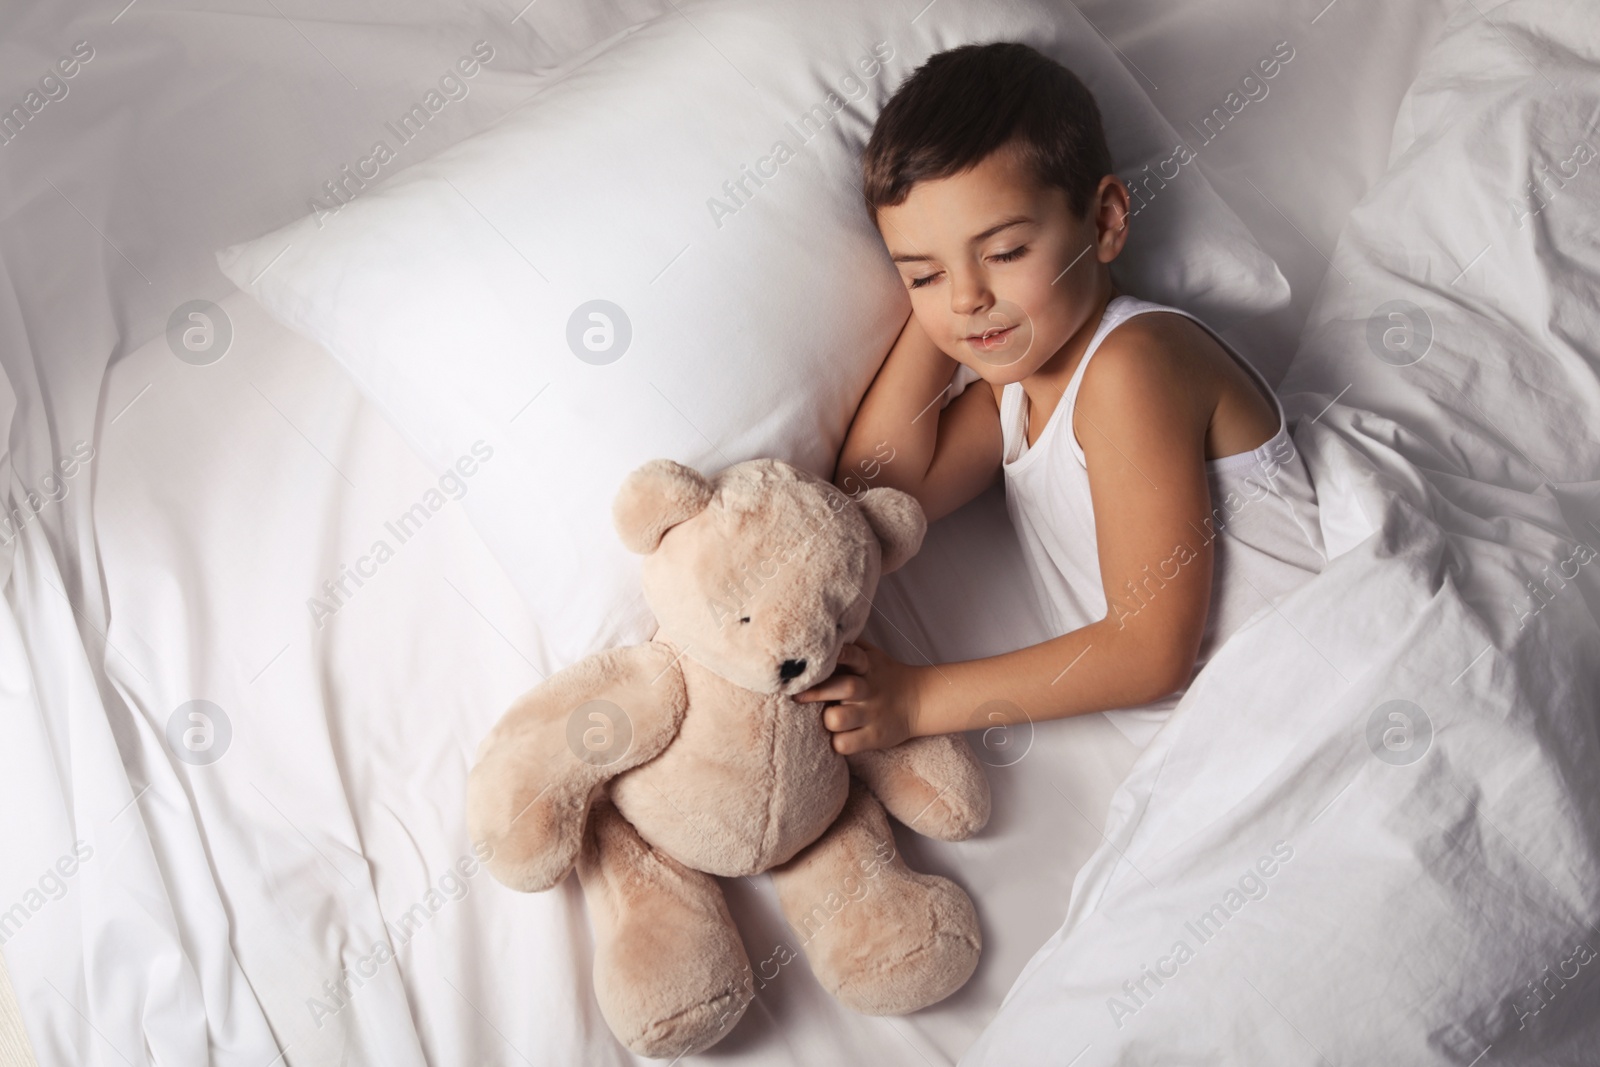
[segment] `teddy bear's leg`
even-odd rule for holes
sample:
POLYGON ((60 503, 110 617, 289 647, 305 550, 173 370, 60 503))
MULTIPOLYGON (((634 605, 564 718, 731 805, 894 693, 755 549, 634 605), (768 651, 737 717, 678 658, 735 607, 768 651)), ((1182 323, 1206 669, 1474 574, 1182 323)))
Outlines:
POLYGON ((576 865, 594 930, 596 946, 594 987, 601 1010, 614 1034, 633 1051, 648 1057, 673 1058, 697 1052, 715 1043, 739 1021, 753 996, 753 978, 748 958, 716 879, 686 867, 647 844, 606 798, 595 802, 576 865))
POLYGON ((820 839, 771 873, 784 912, 818 980, 832 995, 857 1012, 876 1015, 906 1014, 943 999, 966 982, 975 969, 982 945, 975 910, 964 891, 948 879, 911 871, 898 854, 884 810, 863 783, 852 778, 850 795, 839 818, 820 839))
POLYGON ((960 733, 912 738, 891 748, 858 752, 847 757, 852 773, 859 777, 898 821, 921 834, 945 841, 965 840, 983 828, 990 816, 991 796, 984 768, 960 733))

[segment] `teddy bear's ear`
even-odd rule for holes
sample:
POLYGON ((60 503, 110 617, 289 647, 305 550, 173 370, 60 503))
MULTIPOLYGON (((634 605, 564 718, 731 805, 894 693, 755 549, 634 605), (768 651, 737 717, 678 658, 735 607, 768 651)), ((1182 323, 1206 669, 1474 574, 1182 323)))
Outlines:
POLYGON ((654 552, 667 530, 703 511, 713 497, 710 484, 698 471, 667 459, 656 459, 646 463, 628 475, 613 502, 613 523, 622 541, 629 550, 642 555, 654 552))
POLYGON ((925 513, 916 498, 905 492, 889 487, 877 487, 868 490, 855 499, 882 545, 882 573, 886 574, 896 570, 916 554, 920 548, 927 529, 925 513))

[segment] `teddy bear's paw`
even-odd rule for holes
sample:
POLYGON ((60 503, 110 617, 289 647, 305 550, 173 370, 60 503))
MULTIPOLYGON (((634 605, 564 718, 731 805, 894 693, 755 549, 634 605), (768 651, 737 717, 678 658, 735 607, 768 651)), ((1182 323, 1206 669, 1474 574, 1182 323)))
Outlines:
POLYGON ((671 1058, 697 1053, 717 1042, 738 1023, 753 996, 753 976, 737 934, 731 927, 708 928, 708 924, 662 925, 640 916, 638 921, 623 921, 596 955, 595 989, 603 1014, 615 1035, 634 1052, 650 1057, 671 1058))
POLYGON ((848 758, 851 771, 869 787, 885 809, 903 824, 922 835, 945 841, 963 841, 982 830, 991 815, 991 794, 983 766, 961 734, 949 734, 914 738, 888 749, 859 751, 848 758))
POLYGON ((591 804, 615 776, 656 756, 674 739, 688 703, 681 671, 673 670, 676 650, 654 642, 601 652, 561 670, 519 698, 484 739, 468 779, 467 820, 471 840, 491 850, 487 864, 496 879, 514 889, 530 892, 552 888, 568 874, 580 849, 591 804))
MULTIPOLYGON (((806 955, 819 980, 842 1004, 859 1013, 871 1015, 905 1015, 937 1002, 959 989, 975 971, 982 949, 975 910, 967 894, 949 879, 906 871, 903 885, 886 886, 875 907, 862 910, 835 929, 819 931, 817 940, 829 943, 805 946, 806 955)), ((891 877, 902 872, 884 872, 891 877)))
POLYGON ((580 847, 587 798, 512 779, 503 767, 487 760, 474 769, 469 777, 468 824, 473 841, 482 841, 490 850, 489 869, 500 883, 522 892, 544 891, 559 882, 571 868, 580 847))
POLYGON ((630 1030, 619 1029, 608 1011, 606 1017, 615 1034, 631 1051, 646 1057, 673 1060, 700 1052, 716 1043, 739 1021, 752 998, 748 983, 743 987, 730 988, 708 999, 691 1004, 670 1015, 636 1019, 637 1026, 630 1030))
POLYGON ((924 836, 943 841, 954 842, 966 840, 981 831, 988 822, 991 802, 986 780, 980 777, 953 780, 942 785, 907 776, 884 801, 886 809, 909 828, 924 836))

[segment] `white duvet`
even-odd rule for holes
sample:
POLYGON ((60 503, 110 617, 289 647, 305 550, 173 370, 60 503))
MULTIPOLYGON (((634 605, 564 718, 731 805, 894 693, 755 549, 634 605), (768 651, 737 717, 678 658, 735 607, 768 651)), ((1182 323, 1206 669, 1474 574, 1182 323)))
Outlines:
POLYGON ((1036 954, 963 1064, 1600 1064, 1600 483, 1600 139, 1600 10, 1586 4, 1516 0, 1482 14, 1470 3, 1456 12, 1402 107, 1391 170, 1349 220, 1284 389, 1316 484, 1331 561, 1325 572, 1239 632, 1211 662, 1114 797, 1106 844, 1079 873, 1066 925, 1036 954))

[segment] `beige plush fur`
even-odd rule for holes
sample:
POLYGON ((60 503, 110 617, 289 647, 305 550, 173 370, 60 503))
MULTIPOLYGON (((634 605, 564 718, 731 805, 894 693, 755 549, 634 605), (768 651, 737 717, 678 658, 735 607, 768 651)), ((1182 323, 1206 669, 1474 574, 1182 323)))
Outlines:
POLYGON ((791 697, 832 675, 841 646, 862 633, 880 577, 916 554, 926 522, 914 497, 879 487, 852 498, 813 475, 773 459, 742 462, 709 479, 675 462, 656 459, 627 477, 612 512, 623 543, 643 556, 643 588, 659 626, 650 643, 601 652, 554 675, 518 700, 482 743, 469 783, 468 820, 472 838, 493 845, 492 873, 507 886, 526 891, 548 890, 576 866, 592 918, 596 945, 595 991, 604 1016, 619 1039, 644 1056, 671 1058, 705 1049, 733 1028, 754 994, 752 969, 715 877, 771 872, 781 905, 817 979, 847 1006, 868 1014, 903 1014, 938 1001, 963 985, 976 966, 981 944, 974 906, 949 879, 912 872, 898 855, 884 810, 919 833, 945 840, 965 839, 985 826, 991 797, 980 765, 960 735, 918 738, 893 748, 844 757, 835 753, 818 704, 797 704, 791 697))

